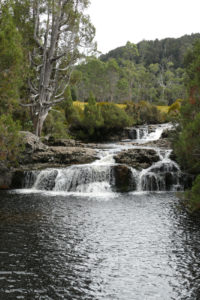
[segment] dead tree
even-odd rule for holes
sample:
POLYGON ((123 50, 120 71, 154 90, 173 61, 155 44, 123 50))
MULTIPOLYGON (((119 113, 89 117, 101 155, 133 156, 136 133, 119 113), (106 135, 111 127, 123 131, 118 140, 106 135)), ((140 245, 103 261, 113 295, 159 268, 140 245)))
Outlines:
POLYGON ((34 41, 35 45, 29 56, 31 68, 30 77, 28 83, 29 84, 30 96, 29 102, 23 105, 30 107, 35 134, 39 136, 41 135, 43 124, 52 106, 62 101, 65 90, 69 83, 71 73, 75 64, 81 56, 85 49, 92 46, 92 41, 95 33, 95 29, 91 24, 88 16, 83 14, 84 9, 88 6, 88 0, 34 0, 32 4, 31 12, 34 26, 34 41))

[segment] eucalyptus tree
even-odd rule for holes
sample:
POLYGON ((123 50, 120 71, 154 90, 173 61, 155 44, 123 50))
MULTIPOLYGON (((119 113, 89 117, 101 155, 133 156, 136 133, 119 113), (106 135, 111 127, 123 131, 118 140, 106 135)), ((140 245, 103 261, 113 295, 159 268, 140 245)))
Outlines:
POLYGON ((44 122, 51 108, 55 105, 63 100, 65 91, 69 83, 71 74, 74 66, 79 59, 86 53, 86 49, 94 49, 92 42, 95 32, 94 28, 90 22, 89 16, 85 15, 84 10, 89 6, 89 0, 29 0, 29 11, 33 26, 33 37, 34 45, 29 53, 30 65, 30 74, 28 82, 30 93, 29 102, 22 105, 30 107, 34 128, 35 134, 40 136, 44 122))
POLYGON ((91 91, 94 94, 96 101, 102 101, 105 99, 107 92, 106 68, 106 64, 100 60, 95 57, 88 57, 86 61, 85 61, 76 68, 82 73, 82 79, 78 82, 77 86, 78 90, 78 96, 80 100, 88 100, 91 91))
POLYGON ((108 88, 108 94, 110 101, 110 102, 114 102, 114 98, 116 94, 117 88, 117 83, 119 79, 120 74, 119 69, 119 67, 116 60, 112 58, 111 59, 110 58, 106 64, 106 77, 108 88))
POLYGON ((0 114, 13 113, 14 109, 18 106, 19 100, 19 91, 21 87, 22 83, 22 77, 23 54, 21 42, 21 36, 15 26, 12 15, 9 10, 9 6, 7 2, 2 2, 0 8, 0 114))

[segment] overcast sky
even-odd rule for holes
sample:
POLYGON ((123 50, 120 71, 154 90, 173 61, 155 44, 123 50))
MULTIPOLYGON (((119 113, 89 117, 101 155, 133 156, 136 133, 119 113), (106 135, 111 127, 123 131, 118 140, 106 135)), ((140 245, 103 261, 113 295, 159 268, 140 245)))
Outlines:
POLYGON ((98 50, 105 53, 117 47, 125 45, 128 40, 133 43, 137 43, 143 39, 148 40, 160 39, 168 37, 179 37, 185 34, 197 33, 200 32, 200 0, 91 0, 91 4, 88 13, 94 26, 96 27, 96 40, 98 44, 98 50))

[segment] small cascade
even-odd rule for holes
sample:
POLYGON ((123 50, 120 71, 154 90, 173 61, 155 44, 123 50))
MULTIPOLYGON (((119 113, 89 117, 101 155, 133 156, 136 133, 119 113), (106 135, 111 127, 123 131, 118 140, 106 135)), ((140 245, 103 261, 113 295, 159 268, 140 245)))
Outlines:
POLYGON ((92 163, 83 165, 74 165, 69 167, 57 169, 49 169, 38 171, 25 172, 25 175, 23 187, 35 191, 48 191, 61 192, 86 193, 99 194, 116 192, 143 191, 175 191, 182 190, 181 181, 181 172, 178 164, 170 159, 171 150, 160 149, 155 147, 152 147, 157 153, 160 160, 153 164, 148 168, 138 171, 124 164, 119 164, 115 163, 114 156, 117 153, 125 149, 126 150, 133 148, 138 149, 149 149, 148 147, 140 146, 140 141, 151 141, 159 139, 166 128, 170 128, 171 124, 165 124, 152 127, 156 130, 149 130, 148 126, 142 126, 134 129, 137 142, 138 145, 133 145, 129 143, 125 144, 121 144, 106 145, 106 149, 98 149, 99 159, 92 163))
POLYGON ((136 137, 137 140, 146 139, 146 136, 147 138, 149 132, 148 130, 148 126, 144 126, 144 127, 137 128, 136 131, 137 134, 136 137))
POLYGON ((32 188, 37 178, 39 173, 41 172, 37 171, 27 171, 25 172, 24 173, 24 177, 22 183, 22 187, 25 188, 32 188))
POLYGON ((111 170, 110 166, 98 165, 86 165, 88 166, 82 165, 84 166, 74 166, 64 169, 58 170, 58 175, 55 181, 54 191, 69 191, 87 193, 91 192, 97 189, 101 191, 106 191, 110 190, 110 186, 112 178, 111 174, 111 170))
POLYGON ((103 154, 101 159, 93 163, 86 165, 74 165, 66 168, 58 169, 49 169, 38 171, 34 171, 26 172, 25 176, 24 185, 25 188, 30 188, 33 190, 43 190, 59 192, 62 191, 69 192, 88 193, 97 192, 95 193, 107 192, 111 191, 111 185, 113 181, 112 174, 112 166, 114 163, 113 155, 109 154, 109 156, 107 152, 103 154))
POLYGON ((131 140, 138 140, 145 139, 149 132, 148 126, 142 126, 138 127, 134 127, 130 129, 129 130, 128 135, 131 140))
POLYGON ((177 163, 173 161, 169 158, 171 151, 172 150, 165 150, 164 155, 160 153, 161 160, 154 164, 150 167, 142 170, 139 176, 138 190, 141 191, 178 191, 182 190, 182 187, 180 182, 181 176, 181 172, 179 167, 177 163))
POLYGON ((171 129, 173 125, 169 123, 165 124, 161 124, 152 126, 154 127, 147 125, 142 125, 138 127, 134 127, 129 130, 129 137, 130 139, 136 141, 134 142, 140 143, 154 141, 160 139, 160 138, 162 134, 165 129, 171 129))

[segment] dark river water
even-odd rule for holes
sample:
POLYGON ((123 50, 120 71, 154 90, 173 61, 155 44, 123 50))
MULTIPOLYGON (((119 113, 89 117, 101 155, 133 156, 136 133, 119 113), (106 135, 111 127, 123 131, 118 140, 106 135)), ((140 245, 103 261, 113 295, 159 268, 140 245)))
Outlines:
POLYGON ((124 194, 98 198, 43 194, 20 194, 0 192, 0 300, 13 299, 63 299, 98 300, 102 299, 111 300, 132 300, 181 299, 196 300, 200 299, 200 222, 198 217, 190 217, 181 207, 174 193, 140 194, 124 194))

